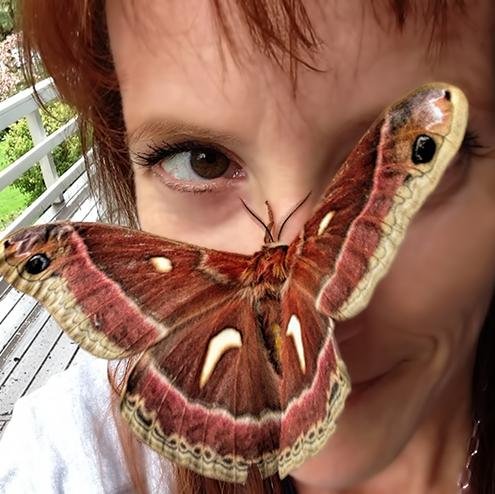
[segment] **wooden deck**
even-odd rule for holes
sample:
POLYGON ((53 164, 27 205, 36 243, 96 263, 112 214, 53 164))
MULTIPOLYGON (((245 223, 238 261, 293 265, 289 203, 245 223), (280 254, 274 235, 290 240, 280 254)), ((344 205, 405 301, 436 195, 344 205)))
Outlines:
MULTIPOLYGON (((48 314, 34 299, 17 291, 9 286, 0 277, 0 437, 11 416, 13 406, 17 399, 33 391, 43 385, 50 376, 66 369, 85 356, 79 351, 79 347, 68 338, 48 314)), ((59 206, 52 206, 45 212, 37 223, 45 223, 58 220, 67 219, 74 221, 99 221, 95 200, 90 196, 86 174, 84 174, 64 193, 65 203, 59 206)))

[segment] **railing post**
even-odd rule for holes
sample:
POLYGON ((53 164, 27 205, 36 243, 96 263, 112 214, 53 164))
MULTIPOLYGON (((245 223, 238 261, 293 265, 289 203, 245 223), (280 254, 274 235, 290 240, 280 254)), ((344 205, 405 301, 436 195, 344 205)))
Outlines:
MULTIPOLYGON (((42 121, 39 110, 35 110, 32 112, 27 114, 26 118, 29 130, 31 134, 34 145, 35 145, 44 140, 47 136, 42 121)), ((52 154, 49 152, 46 156, 40 159, 40 165, 44 182, 47 189, 54 183, 55 183, 59 176, 56 169, 52 154)), ((54 199, 54 204, 59 204, 64 202, 64 197, 61 195, 54 199)))

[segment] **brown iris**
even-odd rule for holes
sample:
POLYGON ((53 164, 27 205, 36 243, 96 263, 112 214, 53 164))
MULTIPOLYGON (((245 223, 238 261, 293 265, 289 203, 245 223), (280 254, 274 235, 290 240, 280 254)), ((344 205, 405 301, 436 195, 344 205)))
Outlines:
POLYGON ((230 160, 223 154, 213 149, 202 149, 204 150, 191 151, 190 164, 195 173, 199 176, 206 179, 214 179, 222 176, 227 170, 230 164, 230 160))

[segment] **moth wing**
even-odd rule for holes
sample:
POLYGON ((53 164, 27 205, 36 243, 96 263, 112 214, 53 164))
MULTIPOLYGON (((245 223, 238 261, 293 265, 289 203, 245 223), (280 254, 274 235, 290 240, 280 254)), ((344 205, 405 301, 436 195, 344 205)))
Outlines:
POLYGON ((277 471, 281 413, 277 376, 269 362, 269 357, 258 330, 252 303, 238 291, 220 305, 205 307, 176 326, 174 330, 146 351, 131 371, 121 403, 121 411, 133 430, 150 446, 168 458, 209 477, 232 482, 245 482, 250 466, 257 466, 265 477, 277 471))
POLYGON ((461 90, 447 84, 433 83, 419 88, 386 110, 361 139, 331 182, 311 219, 306 223, 293 267, 292 278, 297 278, 315 298, 317 310, 337 320, 352 318, 366 306, 378 282, 386 273, 403 239, 410 220, 439 182, 447 166, 461 145, 467 122, 467 101, 461 90), (427 136, 434 152, 428 160, 413 162, 413 154, 418 136, 427 136))
POLYGON ((220 306, 204 309, 148 349, 135 365, 127 381, 121 404, 122 414, 139 437, 162 455, 203 475, 231 482, 245 482, 250 468, 257 467, 264 478, 277 472, 283 477, 320 449, 334 430, 337 417, 341 411, 350 388, 347 373, 334 344, 332 321, 315 310, 314 300, 296 284, 290 287, 282 299, 282 325, 286 330, 277 333, 281 372, 277 372, 257 324, 252 302, 241 292, 233 293, 229 300, 220 306), (294 330, 295 317, 302 328, 294 330))
POLYGON ((33 296, 43 303, 65 331, 86 350, 99 357, 109 359, 120 358, 141 352, 173 330, 176 325, 182 324, 205 306, 215 307, 228 300, 248 257, 202 249, 135 230, 95 223, 56 223, 31 227, 18 232, 2 242, 4 253, 0 252, 0 273, 17 288, 33 296), (30 273, 29 261, 36 255, 45 257, 50 264, 40 273, 30 273), (215 258, 216 270, 210 268, 209 257, 215 258))
POLYGON ((334 339, 334 324, 332 319, 316 311, 313 297, 298 277, 292 277, 286 283, 281 302, 282 309, 281 348, 280 362, 283 373, 280 394, 284 410, 281 423, 280 438, 279 473, 282 478, 322 448, 335 429, 337 419, 343 409, 346 398, 350 391, 350 380, 334 339))

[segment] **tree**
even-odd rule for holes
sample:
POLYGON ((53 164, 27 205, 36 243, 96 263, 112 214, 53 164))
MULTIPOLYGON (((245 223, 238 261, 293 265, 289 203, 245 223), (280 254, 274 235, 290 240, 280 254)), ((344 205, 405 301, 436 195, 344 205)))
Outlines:
POLYGON ((0 101, 1 101, 15 94, 26 87, 22 72, 18 50, 19 34, 11 34, 2 41, 0 41, 0 101))

